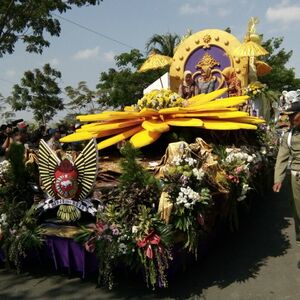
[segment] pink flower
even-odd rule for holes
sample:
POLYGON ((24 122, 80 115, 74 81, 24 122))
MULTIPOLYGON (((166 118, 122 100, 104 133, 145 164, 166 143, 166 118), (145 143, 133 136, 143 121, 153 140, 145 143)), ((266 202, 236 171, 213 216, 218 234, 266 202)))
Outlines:
POLYGON ((95 230, 98 235, 100 235, 107 229, 107 225, 103 223, 99 222, 98 222, 92 226, 94 230, 95 230))
POLYGON ((91 253, 94 252, 95 248, 95 243, 93 238, 84 243, 84 247, 86 251, 91 253))
POLYGON ((238 174, 242 172, 243 172, 244 168, 243 166, 238 166, 237 168, 236 166, 235 172, 238 174))
POLYGON ((230 174, 226 176, 228 177, 227 178, 231 181, 235 183, 239 183, 239 178, 236 176, 230 174))

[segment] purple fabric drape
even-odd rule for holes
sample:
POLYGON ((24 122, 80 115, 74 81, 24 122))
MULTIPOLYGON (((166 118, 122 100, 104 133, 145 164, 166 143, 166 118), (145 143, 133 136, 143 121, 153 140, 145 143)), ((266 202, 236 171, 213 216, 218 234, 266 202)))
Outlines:
MULTIPOLYGON (((34 251, 28 254, 24 262, 27 266, 37 262, 37 260, 42 263, 51 263, 56 270, 64 268, 71 272, 73 271, 81 273, 81 277, 84 278, 87 274, 92 273, 96 271, 98 267, 98 262, 95 254, 87 252, 80 244, 71 239, 58 237, 54 236, 46 236, 45 239, 45 247, 38 252, 34 251)), ((3 251, 0 248, 0 262, 5 262, 5 257, 3 251)))
POLYGON ((80 244, 71 239, 64 238, 53 236, 48 236, 46 239, 47 250, 54 265, 55 269, 64 268, 68 268, 69 272, 74 271, 80 272, 83 278, 89 273, 96 271, 98 267, 98 263, 95 255, 87 252, 85 250, 80 244))

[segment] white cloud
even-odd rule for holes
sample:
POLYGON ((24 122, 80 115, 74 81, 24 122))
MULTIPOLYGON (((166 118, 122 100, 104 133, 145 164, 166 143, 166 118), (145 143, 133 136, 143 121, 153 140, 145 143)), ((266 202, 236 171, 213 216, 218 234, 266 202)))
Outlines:
POLYGON ((76 60, 86 60, 91 58, 95 58, 99 56, 99 48, 97 45, 97 47, 90 49, 87 48, 87 49, 80 50, 72 56, 76 60))
POLYGON ((282 23, 287 24, 298 22, 300 22, 300 4, 289 4, 289 1, 284 0, 279 4, 268 8, 266 13, 266 17, 268 21, 273 22, 278 22, 282 23))
POLYGON ((179 9, 179 13, 182 15, 200 14, 202 13, 206 14, 208 13, 208 9, 207 6, 203 5, 196 5, 194 6, 188 3, 181 5, 179 9))
POLYGON ((7 70, 5 74, 6 74, 7 77, 11 78, 15 77, 16 73, 16 71, 12 69, 8 69, 10 70, 7 70))
POLYGON ((112 51, 108 51, 109 52, 105 52, 103 55, 104 60, 107 62, 112 62, 114 61, 115 53, 112 51))

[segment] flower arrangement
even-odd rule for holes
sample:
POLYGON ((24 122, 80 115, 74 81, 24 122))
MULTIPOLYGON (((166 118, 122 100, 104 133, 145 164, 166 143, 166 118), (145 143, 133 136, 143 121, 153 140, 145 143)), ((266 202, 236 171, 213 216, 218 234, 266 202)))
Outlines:
POLYGON ((175 229, 181 232, 185 235, 184 240, 184 248, 185 248, 196 253, 199 237, 204 224, 204 217, 205 213, 209 208, 212 203, 212 198, 205 179, 205 173, 200 164, 200 160, 185 156, 175 156, 164 179, 165 190, 168 194, 173 207, 170 221, 173 225, 175 229))
POLYGON ((248 86, 243 89, 243 95, 246 95, 253 99, 258 97, 260 95, 267 90, 267 85, 262 83, 259 81, 254 81, 256 82, 251 82, 248 86))
POLYGON ((6 180, 5 177, 6 177, 8 172, 9 172, 10 166, 10 164, 8 160, 5 160, 0 163, 0 186, 4 185, 6 180))
POLYGON ((132 269, 136 267, 145 275, 145 280, 148 286, 154 287, 156 286, 163 287, 167 287, 167 270, 169 265, 169 261, 172 260, 171 251, 173 233, 170 226, 161 219, 157 213, 156 205, 160 194, 158 181, 140 166, 134 159, 137 154, 137 150, 131 147, 128 142, 122 147, 122 152, 125 157, 122 161, 123 172, 117 192, 109 197, 98 210, 96 224, 91 228, 85 228, 84 233, 78 236, 77 240, 83 242, 87 251, 94 252, 99 259, 99 278, 98 282, 112 288, 114 284, 113 272, 117 265, 124 265, 132 269))
POLYGON ((164 108, 176 107, 180 107, 183 106, 184 100, 183 98, 182 98, 176 93, 168 89, 162 89, 160 90, 154 90, 148 93, 142 98, 137 102, 136 109, 140 111, 144 108, 152 108, 158 110, 164 108))
POLYGON ((34 208, 32 207, 34 194, 29 182, 34 182, 35 174, 31 173, 25 165, 24 158, 24 145, 12 143, 8 155, 8 161, 1 162, 0 187, 0 246, 4 251, 7 262, 15 266, 18 272, 21 270, 21 259, 26 256, 29 249, 41 247, 43 239, 41 230, 37 223, 34 208))
POLYGON ((227 186, 230 192, 227 198, 227 206, 224 213, 229 220, 231 228, 238 228, 237 203, 245 200, 249 191, 253 189, 253 179, 260 170, 262 166, 263 158, 259 150, 255 148, 245 147, 238 148, 234 147, 219 147, 222 148, 217 151, 219 155, 218 160, 221 167, 226 173, 227 186))

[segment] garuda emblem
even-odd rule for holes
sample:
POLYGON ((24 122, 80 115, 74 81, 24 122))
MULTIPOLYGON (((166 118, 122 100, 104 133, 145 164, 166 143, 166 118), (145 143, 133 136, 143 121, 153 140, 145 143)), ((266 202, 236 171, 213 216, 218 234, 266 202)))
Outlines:
POLYGON ((81 216, 81 211, 87 212, 94 215, 96 211, 93 204, 90 199, 86 199, 92 188, 95 182, 98 170, 98 152, 95 140, 91 140, 76 159, 74 162, 67 158, 60 160, 56 154, 52 151, 44 140, 41 140, 39 146, 39 171, 42 183, 43 186, 49 197, 45 200, 38 204, 38 208, 42 208, 45 210, 59 206, 57 213, 57 217, 66 222, 78 220, 81 216))

